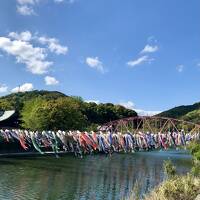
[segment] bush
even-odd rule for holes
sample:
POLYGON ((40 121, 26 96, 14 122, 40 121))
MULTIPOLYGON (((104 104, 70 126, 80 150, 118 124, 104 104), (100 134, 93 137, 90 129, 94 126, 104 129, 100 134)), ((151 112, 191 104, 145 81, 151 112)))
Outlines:
POLYGON ((193 175, 198 176, 200 176, 200 142, 191 142, 188 146, 188 148, 193 157, 193 166, 192 171, 191 171, 193 175))
POLYGON ((163 168, 164 166, 164 171, 169 179, 170 178, 171 178, 175 176, 176 174, 176 168, 173 164, 171 160, 166 160, 165 162, 164 160, 163 168))
POLYGON ((193 176, 189 175, 185 176, 181 176, 179 177, 177 176, 164 182, 158 187, 145 197, 145 200, 194 200, 200 192, 200 179, 198 178, 194 178, 193 176))

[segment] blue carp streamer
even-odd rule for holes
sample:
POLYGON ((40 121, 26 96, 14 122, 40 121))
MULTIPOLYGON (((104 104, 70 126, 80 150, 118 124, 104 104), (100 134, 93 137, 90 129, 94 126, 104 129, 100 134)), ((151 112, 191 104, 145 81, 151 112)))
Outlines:
POLYGON ((81 156, 84 154, 90 154, 96 152, 110 154, 114 152, 126 152, 124 153, 139 151, 146 151, 156 149, 163 149, 184 147, 185 146, 192 141, 196 140, 200 140, 200 132, 191 133, 189 132, 187 133, 183 130, 179 132, 154 133, 146 132, 146 133, 139 131, 137 133, 125 132, 124 133, 118 132, 101 131, 97 132, 63 131, 43 131, 41 132, 37 131, 17 130, 15 129, 11 130, 5 129, 7 130, 0 130, 0 141, 8 144, 14 142, 19 144, 24 151, 31 151, 31 149, 35 149, 37 151, 41 154, 45 154, 47 152, 53 152, 57 155, 62 152, 72 152, 77 156, 81 156))

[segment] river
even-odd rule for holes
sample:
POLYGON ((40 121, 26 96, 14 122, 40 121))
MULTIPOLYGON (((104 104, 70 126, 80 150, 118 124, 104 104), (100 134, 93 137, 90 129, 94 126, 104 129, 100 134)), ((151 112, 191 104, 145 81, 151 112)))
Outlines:
POLYGON ((191 157, 187 154, 181 151, 164 151, 158 152, 154 151, 152 152, 141 152, 130 154, 114 154, 110 157, 105 155, 97 155, 85 156, 82 158, 77 158, 71 155, 65 155, 59 158, 53 157, 55 156, 26 158, 0 158, 0 200, 118 200, 125 196, 129 195, 137 179, 139 184, 141 194, 147 193, 151 189, 163 181, 165 177, 163 170, 163 161, 169 158, 171 159, 176 167, 179 174, 185 174, 191 169, 191 157))

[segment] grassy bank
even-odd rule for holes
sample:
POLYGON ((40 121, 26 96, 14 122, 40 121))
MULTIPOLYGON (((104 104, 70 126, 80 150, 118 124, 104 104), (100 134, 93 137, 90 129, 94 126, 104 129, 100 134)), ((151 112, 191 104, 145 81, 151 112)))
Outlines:
MULTIPOLYGON (((189 145, 188 148, 190 152, 193 157, 193 166, 190 173, 186 174, 188 175, 180 176, 176 175, 176 170, 175 166, 173 166, 171 161, 165 161, 164 164, 164 170, 168 178, 167 180, 162 183, 148 194, 142 198, 143 200, 199 200, 200 198, 200 143, 198 142, 194 142, 189 145)), ((126 200, 137 200, 142 199, 140 198, 139 191, 140 187, 136 184, 131 194, 126 200)))
MULTIPOLYGON (((195 200, 195 199, 200 193, 200 179, 199 177, 195 177, 189 174, 190 175, 182 176, 174 176, 174 177, 167 180, 162 183, 152 191, 148 194, 143 197, 142 199, 145 200, 195 200)), ((142 198, 140 198, 139 191, 139 187, 135 186, 130 196, 129 197, 124 199, 125 200, 138 200, 142 198)))
POLYGON ((175 176, 175 177, 164 182, 159 186, 156 188, 149 194, 143 199, 146 200, 194 200, 200 192, 200 178, 192 176, 193 175, 189 175, 185 176, 175 176))

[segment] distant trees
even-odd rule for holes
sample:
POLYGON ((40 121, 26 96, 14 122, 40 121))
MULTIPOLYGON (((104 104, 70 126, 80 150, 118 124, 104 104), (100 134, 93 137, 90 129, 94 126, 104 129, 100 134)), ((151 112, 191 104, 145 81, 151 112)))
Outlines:
POLYGON ((200 103, 194 103, 196 104, 185 106, 181 106, 173 108, 167 111, 163 112, 159 114, 158 115, 158 116, 163 117, 167 117, 181 119, 188 121, 190 121, 196 123, 200 123, 200 103))
POLYGON ((199 122, 200 124, 200 109, 196 110, 195 110, 186 114, 186 115, 181 118, 186 121, 191 121, 198 124, 199 122))
POLYGON ((0 109, 6 110, 11 109, 15 109, 17 114, 16 116, 18 123, 21 127, 33 130, 45 130, 60 129, 64 130, 75 129, 88 129, 95 129, 98 125, 115 120, 123 118, 136 116, 138 114, 134 111, 119 105, 115 105, 111 103, 101 104, 91 103, 87 103, 80 97, 70 97, 58 92, 40 91, 32 91, 30 92, 13 94, 0 98, 0 109))
POLYGON ((158 115, 162 117, 178 118, 179 118, 188 113, 189 112, 194 111, 192 110, 197 108, 193 106, 178 106, 180 107, 176 107, 171 109, 167 111, 165 111, 159 114, 158 115))
POLYGON ((33 130, 59 130, 57 129, 66 130, 75 130, 77 129, 82 130, 88 127, 92 127, 93 128, 99 124, 102 124, 117 119, 136 115, 136 113, 121 106, 116 106, 112 104, 102 104, 98 105, 94 103, 85 103, 80 99, 69 97, 63 97, 53 100, 47 100, 42 98, 38 98, 25 102, 21 113, 22 127, 33 130))
POLYGON ((86 115, 89 122, 92 123, 101 124, 115 120, 127 117, 136 116, 137 114, 135 111, 131 110, 119 105, 115 105, 111 103, 101 104, 97 105, 96 103, 85 103, 85 115, 86 115))

